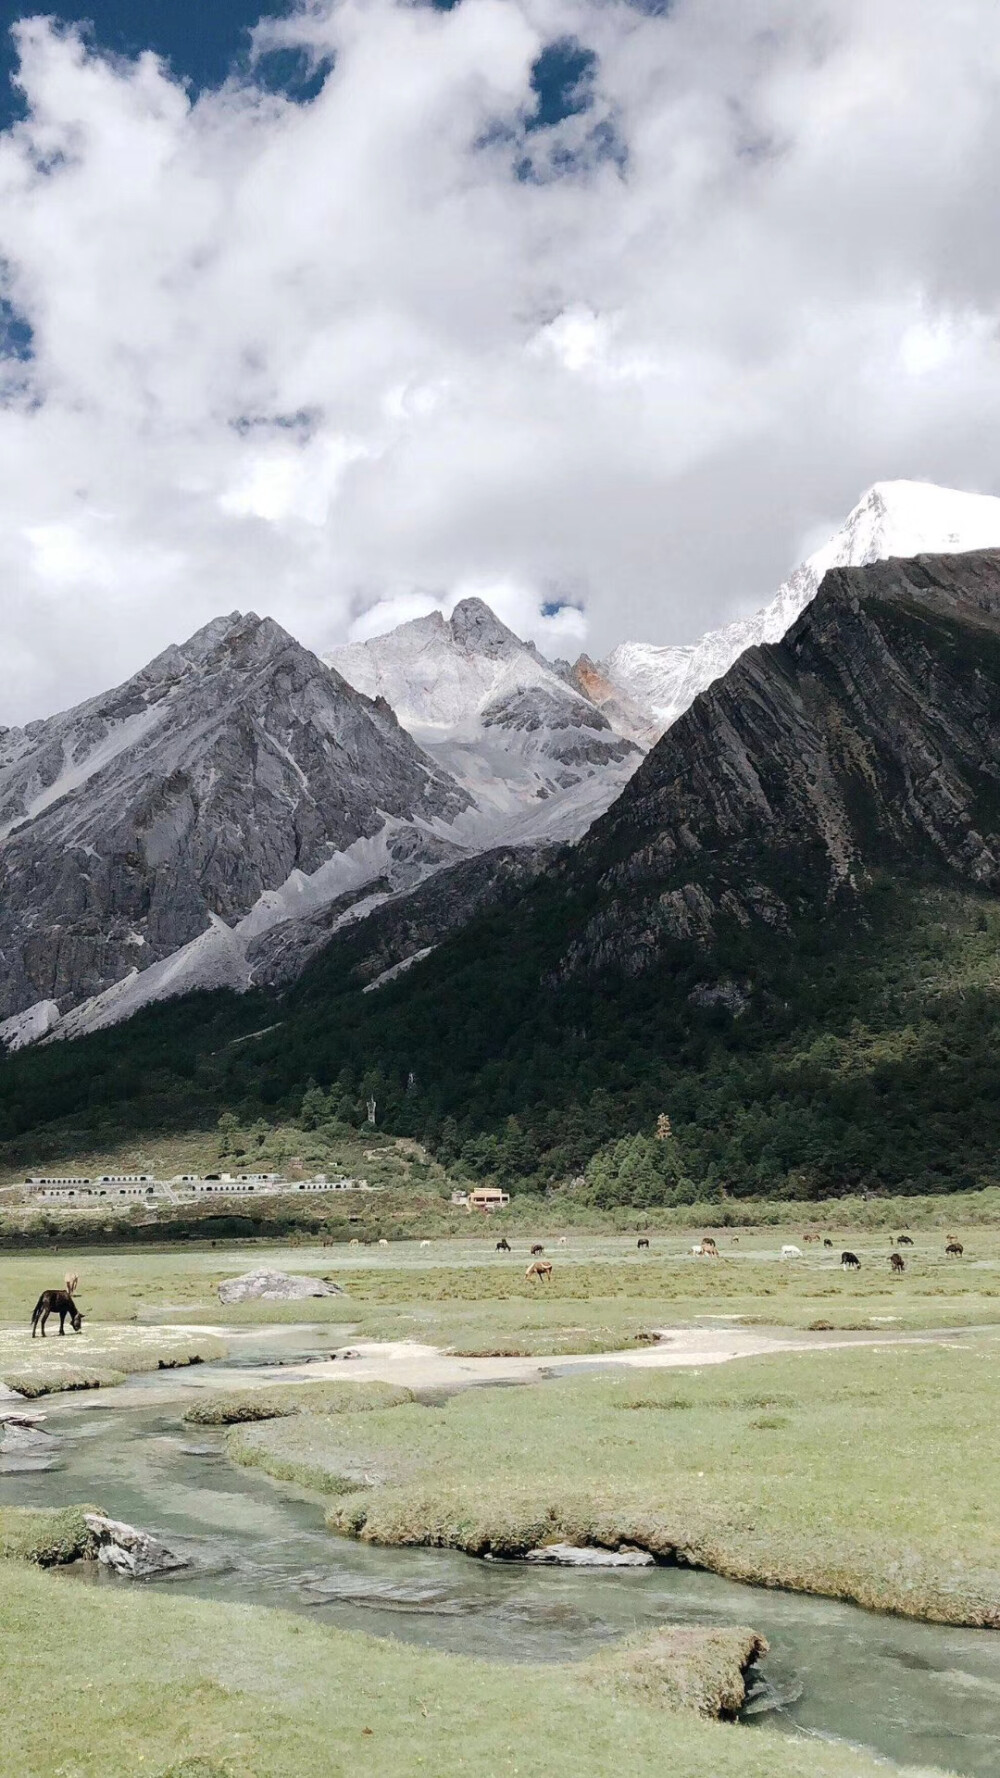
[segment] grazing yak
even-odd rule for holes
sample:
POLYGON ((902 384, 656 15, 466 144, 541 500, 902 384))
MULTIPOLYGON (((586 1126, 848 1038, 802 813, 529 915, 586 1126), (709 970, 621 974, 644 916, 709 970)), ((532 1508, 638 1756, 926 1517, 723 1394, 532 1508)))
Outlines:
POLYGON ((844 1270, 856 1270, 860 1269, 860 1261, 857 1255, 849 1250, 842 1251, 841 1261, 841 1265, 844 1270))
POLYGON ((496 1251, 501 1252, 510 1253, 511 1249, 509 1244, 505 1237, 502 1237, 496 1244, 496 1251))
POLYGON ((46 1337, 46 1321, 51 1314, 58 1314, 60 1319, 59 1335, 64 1335, 67 1316, 75 1333, 81 1332, 83 1316, 77 1308, 69 1292, 65 1290, 51 1289, 43 1292, 36 1303, 31 1319, 32 1339, 39 1329, 42 1338, 46 1337))
POLYGON ((543 1279, 547 1282, 552 1277, 553 1267, 551 1260, 534 1260, 527 1269, 525 1275, 526 1279, 535 1278, 543 1279))
POLYGON ((891 1269, 894 1274, 899 1274, 905 1271, 905 1261, 899 1253, 894 1252, 889 1256, 889 1261, 891 1269))

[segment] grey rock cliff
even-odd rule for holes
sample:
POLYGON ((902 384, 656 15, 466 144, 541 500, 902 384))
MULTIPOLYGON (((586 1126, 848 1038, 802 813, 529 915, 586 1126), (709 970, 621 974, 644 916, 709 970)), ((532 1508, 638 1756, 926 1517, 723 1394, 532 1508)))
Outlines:
POLYGON ((1000 885, 1000 552, 891 561, 829 572, 816 598, 780 643, 748 650, 728 673, 700 696, 648 755, 619 798, 561 867, 569 883, 595 891, 596 907, 566 953, 562 974, 611 968, 637 974, 655 960, 668 938, 709 945, 721 921, 780 929, 808 907, 830 906, 856 895, 880 868, 952 876, 996 890, 1000 885))
POLYGON ((469 796, 421 752, 384 702, 363 697, 271 620, 237 614, 213 622, 183 646, 170 648, 126 684, 69 712, 0 736, 0 1018, 47 999, 64 1009, 168 955, 205 930, 213 917, 231 924, 297 871, 308 875, 352 843, 380 832, 386 820, 449 823, 469 807, 469 796))

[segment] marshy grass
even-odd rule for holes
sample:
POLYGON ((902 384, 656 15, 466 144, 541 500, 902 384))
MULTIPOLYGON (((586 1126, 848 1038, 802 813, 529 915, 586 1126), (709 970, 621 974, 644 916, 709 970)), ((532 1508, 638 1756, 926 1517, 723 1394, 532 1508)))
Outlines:
POLYGON ((300 1414, 331 1415, 374 1411, 412 1402, 415 1396, 409 1388, 378 1381, 340 1382, 340 1381, 269 1385, 249 1390, 232 1389, 201 1398, 190 1406, 183 1416, 187 1423, 204 1426, 228 1426, 288 1417, 300 1414))
MULTIPOLYGON (((0 1507, 0 1561, 30 1562, 42 1567, 61 1566, 93 1555, 97 1542, 86 1523, 85 1514, 99 1509, 81 1505, 62 1508, 44 1508, 0 1507)), ((0 1575, 0 1592, 4 1582, 0 1575)))
POLYGON ((86 1325, 80 1334, 50 1335, 43 1341, 23 1329, 0 1329, 0 1380, 30 1399, 57 1392, 113 1386, 123 1382, 127 1375, 184 1366, 226 1357, 225 1342, 211 1334, 168 1329, 86 1325))
POLYGON ((570 1379, 506 1390, 464 1392, 433 1413, 415 1405, 353 1419, 307 1415, 230 1434, 232 1458, 336 1499, 327 1512, 331 1529, 378 1543, 447 1546, 480 1555, 514 1556, 545 1542, 563 1540, 615 1548, 622 1541, 747 1582, 821 1594, 930 1621, 1000 1628, 1000 1513, 994 1481, 995 1430, 1000 1409, 1000 1341, 988 1337, 960 1342, 780 1355, 685 1372, 682 1386, 670 1371, 570 1379))
POLYGON ((744 1644, 737 1634, 728 1657, 717 1647, 674 1648, 680 1691, 659 1679, 657 1654, 622 1648, 574 1666, 513 1666, 449 1655, 332 1628, 287 1613, 198 1600, 147 1588, 79 1588, 27 1565, 0 1562, 0 1633, 4 1650, 4 1684, 0 1691, 0 1778, 36 1778, 61 1772, 79 1778, 318 1778, 604 1778, 613 1771, 635 1778, 878 1778, 885 1766, 853 1748, 706 1720, 698 1714, 714 1684, 720 1692, 739 1682, 735 1672, 744 1644))

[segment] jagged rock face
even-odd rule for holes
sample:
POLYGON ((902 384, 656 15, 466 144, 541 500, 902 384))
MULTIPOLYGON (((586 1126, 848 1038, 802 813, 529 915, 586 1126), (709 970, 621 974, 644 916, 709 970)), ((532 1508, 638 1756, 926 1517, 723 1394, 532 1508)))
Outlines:
POLYGON ((381 830, 385 817, 451 822, 469 806, 469 796, 421 753, 384 703, 368 701, 271 621, 237 614, 209 625, 183 647, 172 647, 117 691, 0 739, 0 1016, 48 999, 64 1008, 173 952, 205 930, 213 916, 233 922, 296 871, 308 874, 353 842, 381 830))
POLYGON ((1000 552, 981 552, 830 571, 818 595, 780 644, 752 649, 692 705, 645 760, 613 808, 594 827, 564 869, 572 883, 598 885, 599 906, 564 958, 564 974, 610 968, 636 974, 656 960, 666 939, 686 939, 708 946, 725 921, 782 928, 804 911, 854 897, 877 868, 948 875, 1000 889, 1000 552))

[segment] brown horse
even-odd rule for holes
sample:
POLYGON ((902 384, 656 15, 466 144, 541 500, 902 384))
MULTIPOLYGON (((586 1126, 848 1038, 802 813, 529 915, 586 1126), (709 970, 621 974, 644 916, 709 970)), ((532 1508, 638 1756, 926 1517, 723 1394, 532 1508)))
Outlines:
POLYGON ((551 1278, 553 1271, 552 1261, 544 1260, 534 1260, 527 1269, 525 1275, 526 1279, 535 1278, 542 1279, 547 1282, 551 1278))
POLYGON ((905 1271, 905 1262, 899 1253, 893 1252, 890 1256, 890 1263, 891 1269, 894 1274, 899 1274, 905 1271))
POLYGON ((650 1244, 649 1239, 640 1237, 637 1242, 637 1250, 650 1249, 650 1244))
POLYGON ((952 1239, 947 1243, 945 1251, 947 1256, 954 1257, 962 1257, 964 1252, 964 1248, 962 1244, 956 1240, 952 1239))
POLYGON ((544 1248, 543 1244, 537 1243, 531 1246, 530 1250, 531 1256, 536 1256, 541 1254, 544 1252, 544 1248))
POLYGON ((65 1322, 68 1316, 74 1332, 80 1333, 82 1325, 82 1314, 78 1311, 70 1294, 64 1290, 50 1289, 41 1294, 32 1313, 31 1324, 33 1339, 39 1327, 42 1338, 46 1337, 45 1328, 49 1315, 57 1313, 60 1319, 59 1335, 63 1336, 65 1332, 65 1322))

